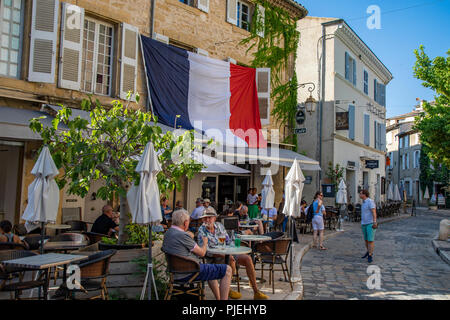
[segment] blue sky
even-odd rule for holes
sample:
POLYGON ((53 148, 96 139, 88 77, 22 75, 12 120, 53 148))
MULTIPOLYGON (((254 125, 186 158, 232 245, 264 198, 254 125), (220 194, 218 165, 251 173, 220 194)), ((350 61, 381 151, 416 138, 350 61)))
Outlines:
POLYGON ((421 44, 425 45, 425 51, 432 59, 436 56, 446 56, 446 52, 450 49, 450 0, 354 0, 295 0, 307 8, 309 16, 343 18, 380 59, 392 73, 394 78, 386 88, 387 117, 410 112, 416 103, 416 98, 428 100, 433 100, 434 94, 431 90, 422 86, 421 81, 414 78, 412 69, 416 60, 413 50, 421 44), (367 29, 366 21, 369 16, 366 11, 370 5, 376 5, 380 7, 381 13, 381 29, 367 29))

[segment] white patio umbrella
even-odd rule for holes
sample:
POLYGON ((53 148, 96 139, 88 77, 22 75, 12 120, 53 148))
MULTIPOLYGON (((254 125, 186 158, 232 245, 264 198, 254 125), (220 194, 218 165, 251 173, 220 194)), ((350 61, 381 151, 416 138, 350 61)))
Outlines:
POLYGON ((392 200, 397 201, 401 201, 401 198, 399 189, 397 184, 395 184, 394 191, 394 199, 392 200))
MULTIPOLYGON (((284 214, 289 217, 290 224, 291 236, 291 242, 294 238, 295 227, 291 218, 300 215, 300 206, 304 184, 305 178, 303 174, 297 159, 295 159, 285 179, 285 204, 283 210, 284 214)), ((292 246, 291 244, 290 262, 290 266, 292 271, 292 246)))
POLYGON ((22 219, 26 221, 26 226, 37 222, 41 222, 41 254, 43 253, 44 225, 49 222, 55 222, 59 206, 59 193, 60 191, 54 179, 59 173, 47 146, 44 146, 31 172, 36 177, 32 183, 28 186, 28 203, 23 215, 22 219))
MULTIPOLYGON (((341 205, 341 207, 347 203, 347 194, 346 185, 344 181, 345 180, 341 178, 338 188, 338 191, 336 197, 336 203, 341 205)), ((339 227, 337 231, 343 231, 342 226, 342 215, 339 215, 339 227)))
POLYGON ((388 189, 387 199, 390 200, 394 200, 393 187, 392 182, 390 182, 388 189))
POLYGON ((425 192, 423 198, 425 199, 429 199, 430 198, 429 194, 428 187, 426 187, 425 192))
POLYGON ((140 173, 140 180, 139 185, 133 185, 127 193, 127 199, 130 210, 132 214, 132 221, 137 224, 148 225, 149 231, 149 247, 147 271, 141 296, 142 301, 148 281, 150 283, 148 287, 148 299, 151 300, 151 285, 153 282, 156 298, 158 299, 155 280, 153 275, 152 254, 152 233, 151 226, 162 221, 162 215, 160 205, 160 195, 157 180, 157 175, 161 170, 161 166, 159 162, 155 151, 152 142, 148 142, 144 151, 136 167, 135 171, 140 173), (150 276, 150 281, 147 280, 150 276))
MULTIPOLYGON (((265 179, 263 180, 262 184, 263 188, 261 192, 262 199, 261 204, 262 208, 266 209, 267 212, 274 207, 275 197, 275 192, 273 188, 273 183, 271 171, 269 168, 266 173, 265 179)), ((269 215, 267 215, 267 220, 269 220, 269 215)))

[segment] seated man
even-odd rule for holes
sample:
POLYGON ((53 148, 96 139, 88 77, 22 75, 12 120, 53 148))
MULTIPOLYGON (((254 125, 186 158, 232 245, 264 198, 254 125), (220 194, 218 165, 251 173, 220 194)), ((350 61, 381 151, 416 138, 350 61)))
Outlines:
POLYGON ((94 223, 91 229, 91 233, 92 232, 103 234, 110 236, 114 231, 117 232, 119 231, 119 227, 117 223, 115 222, 114 221, 113 210, 111 206, 109 205, 105 205, 102 209, 102 215, 97 218, 94 223))
POLYGON ((197 198, 196 203, 196 207, 191 214, 190 218, 192 219, 190 220, 196 220, 200 218, 203 214, 203 212, 205 209, 204 205, 203 200, 202 198, 197 198))
MULTIPOLYGON (((242 232, 245 234, 253 234, 254 231, 258 231, 256 232, 260 235, 264 234, 264 229, 261 220, 256 220, 256 224, 255 224, 253 229, 251 230, 248 229, 242 232)), ((239 214, 242 220, 244 220, 248 218, 248 207, 244 205, 243 205, 240 210, 239 214)))
POLYGON ((12 230, 12 226, 11 222, 7 220, 4 220, 0 222, 0 242, 9 242, 22 244, 22 242, 19 237, 11 232, 12 230))
MULTIPOLYGON (((217 246, 219 243, 219 234, 225 234, 226 238, 225 242, 230 242, 224 226, 220 223, 216 222, 217 214, 206 209, 203 216, 205 222, 199 229, 199 245, 204 245, 206 242, 213 246, 217 246)), ((230 264, 235 274, 235 262, 242 266, 245 266, 254 294, 254 300, 264 299, 268 299, 268 296, 258 290, 256 279, 256 275, 252 259, 251 259, 250 255, 242 254, 234 257, 230 255, 230 264)), ((242 297, 241 293, 230 290, 229 296, 233 299, 238 299, 242 297)), ((210 259, 215 257, 209 256, 210 259)))
MULTIPOLYGON (((186 232, 189 227, 189 214, 186 210, 183 209, 173 212, 172 219, 172 227, 165 233, 162 247, 162 251, 169 254, 179 255, 184 257, 198 259, 196 256, 203 257, 205 254, 207 249, 208 239, 206 238, 202 239, 202 246, 197 245, 190 234, 186 232)), ((214 295, 217 300, 227 300, 230 286, 232 271, 230 267, 224 264, 200 264, 200 272, 195 280, 202 280, 207 281, 214 295), (220 279, 220 291, 217 281, 215 281, 220 279)), ((176 280, 189 280, 193 275, 191 272, 186 274, 176 275, 176 280)))
POLYGON ((268 210, 264 208, 264 209, 261 210, 261 214, 263 217, 264 223, 266 223, 268 219, 268 227, 272 228, 275 224, 275 222, 277 218, 277 212, 276 208, 271 208, 268 210))

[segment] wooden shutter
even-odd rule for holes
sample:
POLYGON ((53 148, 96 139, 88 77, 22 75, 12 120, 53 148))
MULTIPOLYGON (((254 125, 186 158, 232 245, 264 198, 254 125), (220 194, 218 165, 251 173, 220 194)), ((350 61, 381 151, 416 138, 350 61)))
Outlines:
POLYGON ((166 44, 169 44, 169 37, 166 36, 158 33, 153 33, 153 39, 156 40, 157 40, 166 44))
POLYGON ((349 60, 349 56, 348 52, 345 52, 345 79, 349 80, 349 70, 350 72, 349 67, 350 69, 349 60))
POLYGON ((139 32, 138 28, 123 22, 122 27, 121 59, 120 90, 120 99, 126 99, 128 91, 132 91, 131 100, 135 101, 136 82, 137 74, 138 45, 138 38, 139 32))
POLYGON ((364 144, 368 146, 370 145, 370 115, 365 114, 364 117, 364 144))
POLYGON ((355 106, 353 105, 349 105, 349 110, 348 108, 349 114, 349 139, 355 140, 355 106))
POLYGON ((28 81, 34 82, 55 83, 55 59, 56 53, 57 31, 59 0, 33 0, 30 41, 30 51, 29 68, 28 81))
POLYGON ((387 105, 385 103, 386 100, 385 93, 386 86, 384 84, 380 84, 380 104, 383 106, 387 105))
POLYGON ((356 85, 356 61, 357 60, 353 59, 353 80, 352 78, 353 82, 353 85, 357 86, 356 85))
POLYGON ((84 16, 84 9, 77 6, 65 3, 62 3, 61 28, 60 53, 58 83, 59 87, 75 90, 81 90, 81 70, 82 58, 83 38, 84 16))
POLYGON ((384 151, 385 149, 386 143, 386 139, 385 124, 381 123, 378 123, 378 136, 379 134, 378 140, 379 146, 379 150, 384 151))
POLYGON ((197 8, 207 13, 209 12, 209 0, 197 0, 197 8))
POLYGON ((377 121, 374 121, 374 148, 378 149, 378 130, 377 121))
POLYGON ((377 101, 377 88, 378 90, 377 85, 378 87, 377 81, 378 80, 374 79, 374 100, 377 101))
POLYGON ((256 81, 258 98, 259 108, 261 123, 263 125, 270 123, 270 96, 271 90, 270 75, 271 71, 270 68, 256 68, 256 81))
POLYGON ((265 32, 265 9, 262 5, 258 5, 257 7, 258 9, 258 15, 262 25, 262 27, 257 33, 260 37, 264 38, 265 32))
POLYGON ((228 22, 232 24, 237 25, 237 0, 227 0, 227 22, 228 22))
POLYGON ((197 54, 202 55, 208 57, 209 55, 208 51, 205 50, 200 48, 196 48, 196 50, 195 50, 197 54))

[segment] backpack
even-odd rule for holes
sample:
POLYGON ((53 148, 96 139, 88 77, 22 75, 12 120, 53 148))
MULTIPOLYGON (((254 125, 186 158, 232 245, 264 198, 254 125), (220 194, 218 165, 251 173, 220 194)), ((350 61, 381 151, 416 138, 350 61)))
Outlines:
POLYGON ((313 202, 308 208, 306 216, 306 223, 311 223, 314 216, 313 202))

